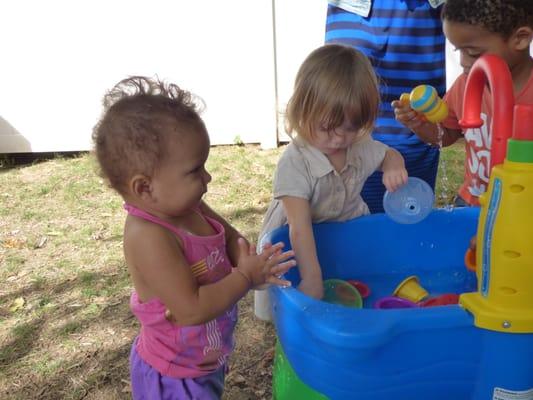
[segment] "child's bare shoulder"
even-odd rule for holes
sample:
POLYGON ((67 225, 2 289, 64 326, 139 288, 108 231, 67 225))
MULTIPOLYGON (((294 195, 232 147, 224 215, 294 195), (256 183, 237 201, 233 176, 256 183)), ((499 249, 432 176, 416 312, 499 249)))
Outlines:
POLYGON ((129 248, 140 250, 148 249, 151 250, 157 247, 169 245, 173 247, 177 244, 175 235, 166 228, 152 222, 129 216, 126 219, 124 230, 124 247, 126 251, 129 248))

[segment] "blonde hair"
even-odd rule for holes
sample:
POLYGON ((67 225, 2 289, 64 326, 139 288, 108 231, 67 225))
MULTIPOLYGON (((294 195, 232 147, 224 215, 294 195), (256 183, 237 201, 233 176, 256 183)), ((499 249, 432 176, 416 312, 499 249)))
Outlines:
POLYGON ((319 124, 323 130, 332 131, 342 125, 346 117, 361 134, 369 134, 372 130, 377 117, 380 99, 377 78, 367 57, 356 49, 338 44, 327 44, 311 52, 300 67, 295 80, 294 92, 287 106, 285 125, 287 133, 292 137, 293 131, 305 139, 313 138, 313 133, 319 124))

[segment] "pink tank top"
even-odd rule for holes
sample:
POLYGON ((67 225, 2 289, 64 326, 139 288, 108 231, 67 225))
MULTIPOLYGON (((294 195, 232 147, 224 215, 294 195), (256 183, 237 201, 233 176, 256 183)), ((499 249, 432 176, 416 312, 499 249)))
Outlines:
MULTIPOLYGON (((157 298, 143 304, 139 299, 137 293, 133 291, 130 301, 130 308, 141 324, 141 328, 136 349, 140 357, 163 375, 175 378, 193 378, 209 374, 225 364, 234 347, 233 333, 237 320, 237 309, 236 304, 215 319, 200 325, 192 326, 179 326, 165 319, 166 306, 157 298)), ((204 285, 218 281, 233 270, 226 252, 224 229, 220 223, 204 215, 203 216, 214 229, 216 233, 211 236, 196 236, 178 228, 146 212, 126 203, 124 207, 129 214, 158 224, 170 230, 182 240, 184 248, 184 254, 199 285, 204 285)))

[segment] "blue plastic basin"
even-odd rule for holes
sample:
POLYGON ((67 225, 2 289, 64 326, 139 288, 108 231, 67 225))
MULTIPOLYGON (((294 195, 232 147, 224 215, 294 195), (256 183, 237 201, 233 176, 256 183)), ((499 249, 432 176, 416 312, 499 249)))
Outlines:
MULTIPOLYGON (((473 391, 480 358, 480 330, 474 328, 472 317, 458 305, 424 308, 388 309, 373 309, 374 301, 391 294, 397 284, 410 275, 417 275, 423 287, 433 296, 445 293, 460 293, 476 290, 476 276, 464 267, 464 255, 471 237, 475 234, 479 211, 476 207, 451 210, 435 210, 421 223, 410 225, 397 224, 383 214, 366 216, 342 223, 329 223, 313 225, 319 259, 323 270, 324 278, 355 279, 366 283, 373 293, 364 301, 364 309, 351 309, 312 299, 293 288, 270 287, 270 296, 277 333, 288 360, 301 380, 307 385, 332 399, 398 400, 429 399, 469 399, 473 391)), ((289 243, 287 226, 274 230, 270 235, 273 242, 280 240, 289 243)), ((300 280, 296 267, 285 276, 296 286, 300 280)))

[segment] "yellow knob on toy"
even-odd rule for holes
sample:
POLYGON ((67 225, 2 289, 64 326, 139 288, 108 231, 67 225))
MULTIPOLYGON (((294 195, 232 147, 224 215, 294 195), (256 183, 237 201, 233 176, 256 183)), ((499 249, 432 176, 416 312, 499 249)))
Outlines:
POLYGON ((444 120, 448 115, 448 107, 446 103, 440 99, 439 98, 437 107, 435 109, 424 114, 428 121, 429 121, 433 123, 438 123, 444 120))
POLYGON ((402 103, 406 103, 410 104, 410 94, 408 93, 403 93, 400 97, 400 102, 402 103))
POLYGON ((438 123, 444 120, 448 114, 448 109, 447 105, 438 95, 436 89, 429 85, 419 85, 412 90, 410 94, 405 93, 401 95, 400 100, 402 102, 409 102, 412 108, 416 111, 422 113, 429 122, 438 123))

